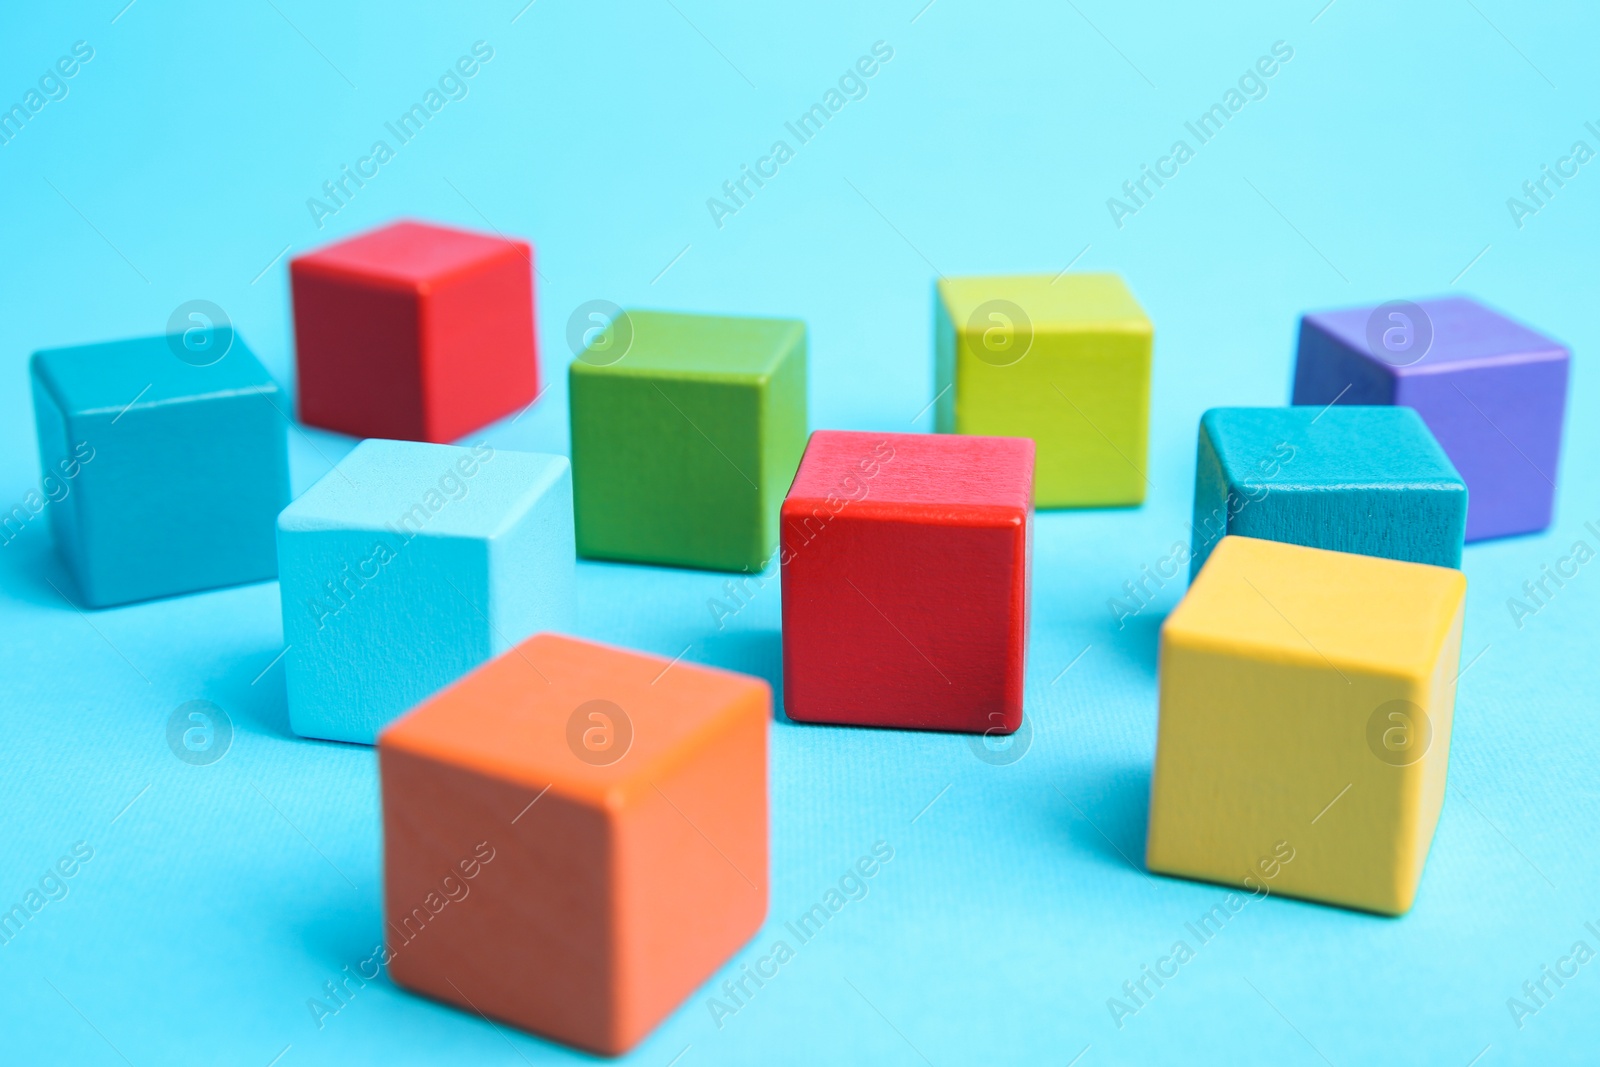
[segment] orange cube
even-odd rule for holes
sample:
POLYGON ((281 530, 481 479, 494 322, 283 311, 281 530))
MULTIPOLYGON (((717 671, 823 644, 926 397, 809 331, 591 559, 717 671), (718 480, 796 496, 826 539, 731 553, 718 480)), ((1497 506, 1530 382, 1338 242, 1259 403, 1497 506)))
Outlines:
POLYGON ((477 669, 393 722, 378 737, 384 831, 385 905, 390 975, 399 986, 598 1054, 617 1055, 630 1049, 759 930, 768 900, 767 734, 772 694, 761 680, 551 634, 539 634, 477 669))

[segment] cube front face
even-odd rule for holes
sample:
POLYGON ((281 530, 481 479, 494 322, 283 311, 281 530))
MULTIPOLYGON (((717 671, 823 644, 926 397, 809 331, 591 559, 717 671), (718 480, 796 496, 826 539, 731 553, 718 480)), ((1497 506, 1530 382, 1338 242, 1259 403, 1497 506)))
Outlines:
POLYGON ((1198 452, 1190 575, 1197 574, 1220 537, 1231 534, 1441 566, 1459 567, 1468 509, 1468 488, 1415 410, 1390 406, 1355 407, 1340 405, 1325 410, 1317 407, 1212 409, 1202 417, 1198 452))
POLYGON ((366 440, 279 517, 278 550, 291 727, 302 735, 371 745, 381 727, 422 699, 533 631, 567 623, 573 616, 574 579, 569 470, 562 457, 404 442, 366 440))
POLYGON ((619 1055, 639 1041, 760 928, 767 904, 766 732, 771 698, 763 683, 731 674, 545 634, 484 665, 385 730, 379 744, 385 827, 385 895, 392 976, 402 986, 602 1055, 619 1055), (482 844, 494 853, 463 891, 431 915, 427 895, 482 844), (604 746, 589 745, 596 730, 605 736, 604 746))
POLYGON ((273 578, 276 572, 274 519, 289 497, 287 445, 282 393, 238 336, 228 330, 221 358, 202 367, 180 360, 181 342, 160 337, 37 353, 32 364, 34 404, 44 482, 64 489, 49 513, 52 531, 86 606, 101 607, 273 578))
POLYGON ((579 553, 586 557, 715 569, 760 571, 777 547, 777 510, 804 448, 806 362, 804 325, 787 320, 748 320, 629 311, 633 344, 618 362, 601 364, 578 359, 571 367, 572 454, 579 553))
POLYGON ((1028 615, 1033 443, 1020 439, 817 431, 783 509, 782 562, 785 713, 796 721, 884 727, 1009 734, 1021 726, 1028 615))
POLYGON ((1566 347, 1474 301, 1455 297, 1401 307, 1356 308, 1305 316, 1302 320, 1293 398, 1295 404, 1397 404, 1417 409, 1471 491, 1465 537, 1467 541, 1539 531, 1551 522, 1570 360, 1566 347), (1382 350, 1383 323, 1405 323, 1416 347, 1400 355, 1382 350))
POLYGON ((1035 501, 1038 507, 1116 506, 1142 503, 1146 488, 1149 390, 1153 332, 1149 321, 1120 278, 1114 275, 1066 275, 1054 280, 1049 276, 944 279, 936 290, 936 425, 939 432, 1030 437, 1038 444, 1035 501))
POLYGON ((443 442, 457 439, 531 402, 538 391, 531 248, 527 243, 403 221, 291 260, 301 420, 353 436, 443 442))
POLYGON ((1150 870, 1388 914, 1404 913, 1412 903, 1443 800, 1459 653, 1465 582, 1457 571, 1230 536, 1224 541, 1162 630, 1160 712, 1147 849, 1150 870))

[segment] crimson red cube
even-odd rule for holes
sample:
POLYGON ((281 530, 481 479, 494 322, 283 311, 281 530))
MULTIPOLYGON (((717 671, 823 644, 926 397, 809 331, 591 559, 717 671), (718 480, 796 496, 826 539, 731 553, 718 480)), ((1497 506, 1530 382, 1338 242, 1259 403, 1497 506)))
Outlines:
POLYGON ((359 437, 451 442, 530 403, 538 393, 532 246, 525 242, 411 221, 399 221, 298 257, 290 263, 297 355, 299 414, 303 423, 359 437))
POLYGON ((1029 601, 1035 444, 1030 438, 818 431, 812 435, 782 510, 780 556, 783 610, 784 709, 791 719, 803 722, 1007 734, 1021 726, 1029 601))

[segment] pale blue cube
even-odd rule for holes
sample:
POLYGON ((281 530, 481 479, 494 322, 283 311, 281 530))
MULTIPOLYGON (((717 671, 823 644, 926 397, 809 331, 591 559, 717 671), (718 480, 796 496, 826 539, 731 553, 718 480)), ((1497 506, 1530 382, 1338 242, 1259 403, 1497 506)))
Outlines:
POLYGON ((574 616, 575 554, 570 466, 565 457, 497 450, 484 443, 469 448, 414 442, 367 439, 279 515, 277 535, 290 723, 300 735, 373 745, 379 729, 424 698, 538 631, 569 630, 574 616))

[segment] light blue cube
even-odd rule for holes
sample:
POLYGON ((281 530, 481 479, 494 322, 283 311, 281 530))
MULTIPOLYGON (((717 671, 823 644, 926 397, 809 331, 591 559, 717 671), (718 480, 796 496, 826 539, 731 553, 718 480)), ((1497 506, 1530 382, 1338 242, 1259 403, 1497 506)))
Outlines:
MULTIPOLYGON (((219 327, 199 346, 177 334, 36 352, 31 361, 32 390, 43 479, 39 510, 46 511, 54 540, 86 606, 101 607, 272 578, 275 573, 274 520, 289 498, 286 397, 236 333, 219 327)), ((21 516, 16 511, 5 517, 7 537, 15 535, 21 516)))
POLYGON ((561 456, 388 440, 364 440, 278 518, 278 556, 291 728, 301 736, 373 744, 380 729, 424 698, 538 631, 568 630, 574 617, 575 551, 570 466, 561 456))

